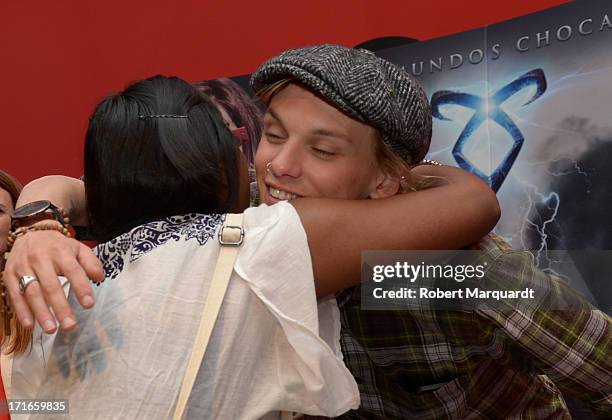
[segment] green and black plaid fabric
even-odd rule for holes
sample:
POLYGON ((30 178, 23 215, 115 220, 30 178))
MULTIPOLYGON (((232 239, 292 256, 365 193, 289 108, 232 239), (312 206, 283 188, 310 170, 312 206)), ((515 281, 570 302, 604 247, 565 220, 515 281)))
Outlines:
POLYGON ((473 311, 361 311, 361 289, 357 287, 342 292, 337 296, 341 315, 341 344, 345 362, 360 386, 361 407, 342 416, 347 419, 556 419, 571 418, 561 393, 587 402, 593 411, 605 418, 612 418, 612 343, 611 320, 607 315, 590 307, 580 296, 558 279, 534 268, 532 256, 526 252, 513 250, 496 236, 489 235, 472 247, 483 252, 489 268, 485 277, 489 287, 512 284, 524 287, 535 284, 550 289, 545 299, 515 307, 478 308, 473 311), (554 299, 578 300, 584 309, 560 310, 546 310, 554 299))

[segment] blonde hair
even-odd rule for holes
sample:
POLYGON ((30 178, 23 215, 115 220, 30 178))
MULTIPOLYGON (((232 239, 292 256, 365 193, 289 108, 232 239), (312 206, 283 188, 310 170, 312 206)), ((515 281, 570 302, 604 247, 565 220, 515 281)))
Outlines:
POLYGON ((277 81, 271 84, 266 86, 257 92, 255 93, 255 97, 263 103, 267 107, 270 103, 273 97, 280 91, 289 85, 289 84, 297 82, 298 80, 294 78, 285 78, 277 81))
MULTIPOLYGON (((10 334, 5 336, 4 325, 5 321, 4 317, 4 313, 0 313, 0 348, 4 354, 19 353, 26 351, 31 342, 32 336, 32 332, 26 329, 19 323, 14 315, 8 320, 10 334)), ((4 171, 0 170, 0 188, 8 192, 11 198, 13 210, 22 189, 22 185, 12 176, 4 171)), ((0 289, 3 293, 7 293, 4 286, 1 274, 0 276, 0 289)), ((0 269, 4 270, 4 255, 0 256, 0 269)))
POLYGON ((379 133, 377 131, 377 139, 375 146, 376 159, 383 172, 389 175, 400 179, 400 188, 399 193, 404 193, 417 191, 442 185, 446 183, 445 178, 433 176, 429 176, 417 174, 411 170, 417 165, 410 165, 391 150, 382 140, 379 133))

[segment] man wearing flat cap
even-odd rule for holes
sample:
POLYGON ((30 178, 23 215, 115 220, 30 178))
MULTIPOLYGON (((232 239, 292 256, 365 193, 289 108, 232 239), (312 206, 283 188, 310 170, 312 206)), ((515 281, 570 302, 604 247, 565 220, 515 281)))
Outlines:
MULTIPOLYGON (((488 266, 486 277, 492 284, 524 286, 538 283, 552 300, 574 301, 576 310, 568 311, 545 310, 538 300, 502 310, 423 310, 419 311, 361 310, 361 286, 345 290, 336 296, 340 313, 342 354, 347 365, 358 382, 361 396, 361 408, 346 414, 342 418, 498 419, 507 418, 571 418, 560 390, 589 404, 592 410, 604 417, 612 414, 612 368, 610 355, 612 331, 609 317, 593 308, 558 279, 537 270, 528 252, 515 251, 494 235, 488 235, 473 246, 488 266)), ((432 120, 429 102, 420 85, 402 69, 368 52, 334 45, 321 45, 286 51, 264 63, 253 76, 251 82, 253 89, 267 106, 263 135, 256 158, 259 188, 262 201, 269 204, 302 196, 320 196, 355 199, 378 198, 424 186, 409 171, 421 162, 430 145, 432 120), (359 147, 360 142, 375 141, 374 147, 359 147), (389 170, 376 172, 376 161, 389 170)))

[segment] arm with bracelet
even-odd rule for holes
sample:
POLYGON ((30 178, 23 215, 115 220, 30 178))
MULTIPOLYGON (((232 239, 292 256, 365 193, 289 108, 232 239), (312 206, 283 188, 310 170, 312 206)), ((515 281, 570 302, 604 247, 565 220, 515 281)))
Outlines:
MULTIPOLYGON (((25 294, 26 290, 30 293, 38 294, 43 293, 49 297, 46 302, 54 307, 57 319, 63 322, 62 327, 68 330, 73 328, 75 323, 67 317, 57 303, 66 301, 64 291, 57 279, 58 274, 69 278, 74 291, 83 307, 91 307, 94 303, 89 279, 100 280, 104 277, 101 264, 88 247, 74 239, 74 232, 71 222, 79 226, 87 226, 84 186, 81 180, 63 176, 47 176, 31 182, 22 192, 17 203, 17 208, 12 221, 13 230, 9 235, 11 246, 10 252, 29 256, 29 258, 13 258, 5 271, 16 273, 20 293, 25 294)), ((32 309, 35 313, 41 311, 47 315, 43 318, 39 318, 39 323, 47 333, 55 331, 56 323, 45 302, 33 301, 32 309)), ((18 314, 23 310, 30 311, 24 300, 13 297, 11 301, 14 312, 18 314)), ((32 316, 25 317, 18 317, 24 328, 34 328, 32 316)))

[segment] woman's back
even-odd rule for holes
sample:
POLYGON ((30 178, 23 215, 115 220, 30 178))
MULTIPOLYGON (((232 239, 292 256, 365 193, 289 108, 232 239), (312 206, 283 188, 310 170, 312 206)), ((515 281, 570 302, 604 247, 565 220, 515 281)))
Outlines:
MULTIPOLYGON (((71 418, 171 418, 220 248, 216 236, 223 216, 189 214, 146 223, 96 248, 105 266, 107 280, 96 289, 96 307, 78 312, 78 331, 58 333, 47 365, 47 376, 36 398, 68 398, 71 418)), ((271 205, 245 211, 244 227, 246 234, 219 316, 188 404, 187 418, 258 418, 281 410, 332 416, 358 406, 359 398, 356 384, 336 353, 319 338, 319 318, 306 237, 296 212, 290 204, 271 205)), ((320 313, 324 323, 334 324, 331 313, 320 313)))

